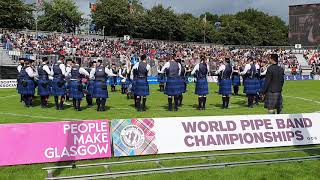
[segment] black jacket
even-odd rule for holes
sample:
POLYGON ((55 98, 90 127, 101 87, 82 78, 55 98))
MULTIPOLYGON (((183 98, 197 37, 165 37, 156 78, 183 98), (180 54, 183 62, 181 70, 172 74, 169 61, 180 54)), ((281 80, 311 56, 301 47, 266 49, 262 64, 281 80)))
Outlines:
POLYGON ((279 66, 275 64, 270 66, 269 66, 267 70, 266 77, 263 89, 263 93, 269 93, 267 92, 276 93, 282 92, 282 90, 284 83, 284 69, 279 66))

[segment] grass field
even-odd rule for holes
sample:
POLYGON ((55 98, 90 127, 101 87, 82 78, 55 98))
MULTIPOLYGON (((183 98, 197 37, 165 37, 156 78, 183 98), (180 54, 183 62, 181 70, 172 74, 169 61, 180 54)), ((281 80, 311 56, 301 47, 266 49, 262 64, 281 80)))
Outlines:
MULTIPOLYGON (((35 122, 62 121, 70 119, 85 119, 89 120, 102 119, 136 118, 151 117, 200 116, 236 115, 245 114, 265 114, 266 111, 261 104, 253 109, 246 108, 246 98, 244 95, 231 97, 230 109, 226 110, 221 109, 221 97, 216 92, 219 88, 214 84, 210 84, 210 93, 207 99, 207 110, 203 111, 199 111, 195 110, 197 103, 197 97, 194 93, 194 85, 188 85, 188 91, 184 96, 184 100, 183 107, 177 112, 171 112, 167 111, 167 97, 158 91, 158 85, 151 86, 151 96, 148 97, 147 106, 148 110, 145 112, 137 112, 132 105, 132 101, 126 99, 126 96, 122 95, 118 92, 110 93, 110 97, 108 100, 108 111, 104 112, 96 112, 95 107, 86 109, 85 102, 82 103, 84 111, 76 112, 68 105, 64 111, 58 111, 54 109, 51 98, 50 104, 51 108, 47 109, 41 109, 37 100, 34 107, 26 109, 19 101, 19 98, 14 89, 0 89, 0 123, 24 123, 35 122)), ((218 169, 171 173, 129 177, 120 179, 209 179, 215 178, 222 179, 320 179, 320 161, 307 161, 299 163, 287 163, 268 165, 261 165, 237 167, 230 167, 218 169)), ((285 89, 283 93, 284 99, 284 108, 283 113, 308 113, 320 111, 320 81, 287 81, 285 84, 285 89)), ((310 151, 283 153, 264 155, 251 155, 227 157, 221 157, 211 160, 200 159, 196 160, 167 161, 163 164, 169 167, 172 166, 185 165, 197 163, 201 164, 205 163, 237 161, 260 159, 279 158, 312 155, 320 155, 320 151, 310 151)), ((59 165, 64 163, 26 165, 7 167, 0 167, 0 179, 42 179, 46 177, 46 172, 40 169, 49 166, 59 165)), ((100 173, 105 171, 104 167, 64 170, 54 173, 59 176, 95 173, 100 173)), ((147 168, 153 168, 157 167, 155 163, 143 163, 118 166, 112 166, 110 170, 115 171, 137 169, 142 167, 147 168)), ((80 161, 76 164, 115 161, 133 159, 174 156, 170 155, 146 156, 142 157, 120 158, 80 161)), ((209 153, 243 152, 249 150, 235 150, 233 151, 218 151, 209 153)), ((282 148, 267 148, 270 149, 290 149, 295 147, 284 147, 282 148)), ((190 153, 193 155, 207 153, 209 152, 203 152, 201 153, 190 153)), ((260 151, 266 149, 255 149, 249 151, 260 151)))

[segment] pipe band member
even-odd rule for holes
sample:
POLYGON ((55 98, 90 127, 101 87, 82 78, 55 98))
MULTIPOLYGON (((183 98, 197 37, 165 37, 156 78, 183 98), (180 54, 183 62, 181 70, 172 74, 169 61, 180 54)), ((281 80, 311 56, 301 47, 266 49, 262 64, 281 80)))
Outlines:
POLYGON ((282 91, 284 83, 284 69, 279 66, 278 65, 278 55, 276 54, 271 54, 270 59, 271 60, 269 60, 272 65, 268 67, 266 74, 265 81, 265 83, 262 91, 265 96, 266 96, 265 101, 264 107, 267 109, 270 114, 276 114, 274 113, 280 114, 282 110, 283 106, 282 105, 282 91))
POLYGON ((177 59, 176 62, 178 62, 181 66, 180 79, 179 79, 181 86, 182 90, 181 88, 182 93, 180 94, 178 98, 179 106, 182 106, 183 97, 183 93, 186 93, 187 89, 187 82, 186 73, 186 69, 182 63, 181 59, 177 59))
POLYGON ((128 70, 125 66, 125 64, 123 64, 121 68, 119 70, 118 75, 121 79, 121 94, 127 94, 129 83, 127 77, 128 79, 128 70))
POLYGON ((199 105, 198 106, 198 110, 205 110, 206 104, 206 96, 208 93, 209 95, 207 78, 209 70, 209 66, 207 64, 207 60, 205 56, 203 55, 201 55, 200 59, 200 63, 196 65, 191 73, 192 76, 193 74, 196 78, 196 81, 195 94, 199 95, 198 96, 198 101, 199 105))
POLYGON ((66 93, 65 79, 66 75, 66 67, 64 64, 64 56, 60 56, 59 60, 54 64, 53 65, 51 69, 51 74, 53 74, 52 87, 51 95, 54 96, 55 106, 57 110, 63 110, 64 106, 64 102, 66 93), (60 103, 59 100, 59 96, 60 98, 60 103))
MULTIPOLYGON (((86 97, 86 101, 88 106, 89 107, 93 106, 93 99, 92 94, 93 96, 94 80, 89 78, 88 77, 88 81, 86 89, 87 89, 86 97)), ((86 70, 88 71, 86 72, 91 72, 91 70, 96 68, 96 60, 92 60, 94 61, 89 62, 89 66, 86 70)))
POLYGON ((50 93, 51 86, 50 85, 49 76, 51 76, 53 75, 48 65, 48 59, 47 57, 43 57, 42 59, 42 63, 38 68, 38 95, 40 96, 41 100, 41 107, 43 108, 47 108, 48 106, 48 101, 50 93))
POLYGON ((33 64, 34 60, 30 59, 25 59, 25 66, 21 69, 20 73, 21 83, 21 95, 23 95, 23 97, 25 104, 26 107, 32 107, 32 103, 33 97, 35 93, 35 79, 37 75, 36 69, 34 67, 33 69, 33 64))
POLYGON ((172 111, 172 100, 174 97, 174 111, 177 111, 178 109, 179 102, 178 100, 179 97, 182 93, 183 88, 182 85, 183 85, 180 77, 181 71, 181 64, 176 62, 173 57, 172 59, 165 63, 161 70, 161 73, 165 73, 167 78, 166 79, 166 84, 164 93, 167 95, 168 95, 168 110, 171 111, 172 111))
POLYGON ((159 84, 160 92, 164 92, 165 82, 165 74, 161 71, 163 67, 163 61, 161 61, 160 60, 159 65, 157 69, 158 74, 157 79, 159 84))
POLYGON ((139 111, 146 111, 146 103, 147 97, 145 97, 149 95, 149 85, 147 79, 147 78, 150 74, 150 66, 151 65, 147 64, 147 57, 146 55, 142 55, 139 62, 134 65, 132 69, 131 76, 130 78, 134 81, 134 94, 136 98, 135 99, 135 104, 138 112, 139 111), (141 104, 141 98, 142 100, 142 107, 141 104))
POLYGON ((249 57, 244 69, 244 70, 239 74, 244 75, 244 93, 247 95, 248 99, 248 106, 249 108, 253 108, 253 105, 254 99, 258 93, 259 89, 259 82, 256 76, 256 67, 254 63, 254 61, 252 57, 249 57))
POLYGON ((22 80, 21 71, 24 67, 25 62, 25 58, 19 58, 19 65, 17 67, 18 74, 17 77, 17 90, 19 95, 20 93, 20 102, 23 102, 23 98, 24 99, 22 94, 21 92, 22 88, 21 84, 22 80))
POLYGON ((224 64, 223 62, 217 71, 216 70, 216 75, 220 75, 219 90, 219 94, 223 95, 222 96, 222 108, 224 109, 228 109, 229 106, 230 96, 232 93, 232 83, 231 79, 232 71, 232 67, 230 64, 230 59, 228 58, 226 58, 224 62, 224 64))
MULTIPOLYGON (((66 101, 69 101, 70 89, 70 73, 66 76, 65 75, 66 89, 66 94, 65 98, 66 96, 66 101)), ((66 59, 66 72, 70 72, 71 72, 71 71, 73 64, 73 60, 71 59, 66 59)))
POLYGON ((93 98, 96 98, 97 110, 98 111, 105 111, 106 109, 105 104, 106 106, 106 100, 109 96, 108 95, 107 82, 106 80, 108 76, 112 77, 117 75, 112 73, 112 71, 103 65, 103 63, 102 59, 98 59, 96 68, 92 68, 91 72, 90 73, 90 79, 94 80, 93 94, 93 98))
POLYGON ((72 98, 73 104, 74 109, 77 111, 81 111, 81 101, 84 96, 82 82, 82 76, 89 77, 89 73, 82 67, 81 66, 81 59, 79 58, 77 58, 76 63, 74 60, 70 71, 66 73, 68 77, 70 74, 70 98, 72 98))
POLYGON ((239 86, 241 85, 240 72, 239 66, 235 65, 237 66, 233 66, 232 81, 233 88, 234 94, 234 95, 238 96, 239 94, 239 86))
MULTIPOLYGON (((110 82, 111 88, 111 92, 115 92, 116 90, 117 80, 117 76, 112 76, 112 78, 111 76, 109 80, 110 82)), ((115 64, 112 64, 111 69, 112 73, 114 74, 118 74, 115 64)))

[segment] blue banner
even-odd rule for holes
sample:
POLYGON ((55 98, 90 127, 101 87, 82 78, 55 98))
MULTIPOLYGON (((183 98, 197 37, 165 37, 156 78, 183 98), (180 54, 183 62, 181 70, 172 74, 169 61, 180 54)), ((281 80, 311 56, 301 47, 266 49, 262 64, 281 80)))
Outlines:
MULTIPOLYGON (((289 81, 293 81, 310 80, 314 80, 311 75, 285 75, 285 80, 289 81)), ((156 76, 152 76, 147 78, 148 79, 148 83, 151 84, 159 84, 158 79, 156 76)), ((188 83, 193 83, 195 82, 195 78, 192 76, 188 77, 187 76, 188 83)), ((120 85, 121 83, 122 78, 119 78, 118 76, 117 80, 117 84, 120 85)), ((108 83, 109 85, 109 81, 108 79, 108 83)), ((210 80, 209 82, 211 82, 210 80)))
POLYGON ((292 81, 309 80, 313 80, 312 76, 310 75, 285 75, 285 80, 292 81))

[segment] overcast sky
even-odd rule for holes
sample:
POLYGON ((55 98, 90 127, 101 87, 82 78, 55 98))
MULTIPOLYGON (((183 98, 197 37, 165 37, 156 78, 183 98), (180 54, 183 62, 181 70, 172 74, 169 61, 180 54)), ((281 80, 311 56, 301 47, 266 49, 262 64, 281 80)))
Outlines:
MULTIPOLYGON (((320 3, 320 0, 141 0, 145 8, 150 8, 155 5, 161 3, 166 7, 171 6, 176 12, 181 13, 186 12, 191 13, 197 16, 206 11, 210 12, 214 14, 231 14, 249 8, 254 8, 265 12, 272 15, 280 16, 284 21, 288 22, 288 6, 291 5, 301 4, 320 3)), ((87 15, 90 13, 89 6, 89 2, 94 2, 97 0, 75 0, 79 7, 81 11, 87 15)), ((31 1, 33 0, 26 0, 31 1)))

